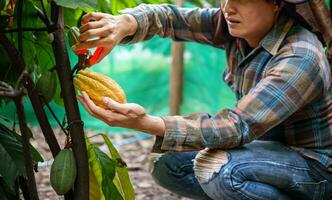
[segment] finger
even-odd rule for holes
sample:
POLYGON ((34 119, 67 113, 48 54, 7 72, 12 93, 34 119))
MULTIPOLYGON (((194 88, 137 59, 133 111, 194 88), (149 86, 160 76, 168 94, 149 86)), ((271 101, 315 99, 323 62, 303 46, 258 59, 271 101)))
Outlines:
POLYGON ((101 47, 106 45, 110 45, 109 39, 104 38, 100 38, 102 39, 91 40, 83 42, 81 42, 76 45, 75 45, 74 49, 75 51, 83 49, 87 49, 92 48, 101 47))
POLYGON ((82 92, 83 98, 85 102, 93 114, 97 116, 99 119, 99 117, 102 118, 107 118, 109 117, 109 113, 104 109, 100 107, 95 105, 94 103, 85 92, 82 92))
POLYGON ((85 41, 92 38, 97 37, 102 38, 107 36, 112 33, 110 31, 109 29, 108 31, 106 26, 104 27, 103 27, 95 29, 90 29, 79 35, 79 37, 78 38, 80 42, 85 41))
POLYGON ((129 119, 128 118, 128 117, 121 114, 122 113, 117 113, 110 110, 106 110, 101 108, 97 106, 93 103, 85 92, 84 93, 83 91, 82 96, 83 94, 84 104, 88 109, 87 109, 90 114, 96 118, 101 120, 111 126, 123 126, 122 122, 129 119))
POLYGON ((94 22, 89 22, 83 25, 79 28, 79 30, 81 34, 88 30, 93 29, 95 29, 103 27, 103 22, 101 21, 92 21, 94 22))
POLYGON ((114 111, 125 115, 128 114, 128 109, 126 105, 127 104, 121 104, 108 97, 104 97, 103 100, 105 104, 106 104, 109 109, 114 110, 114 111))
POLYGON ((105 14, 98 12, 91 12, 87 14, 82 17, 82 23, 85 24, 89 22, 91 20, 99 21, 99 20, 105 16, 105 14))
POLYGON ((91 110, 86 103, 83 97, 81 96, 77 96, 77 98, 83 106, 88 112, 89 114, 95 117, 91 110))

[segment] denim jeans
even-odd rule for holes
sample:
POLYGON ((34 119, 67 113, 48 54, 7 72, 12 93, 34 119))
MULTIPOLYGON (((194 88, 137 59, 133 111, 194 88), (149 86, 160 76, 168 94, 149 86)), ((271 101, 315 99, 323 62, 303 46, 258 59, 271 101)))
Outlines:
POLYGON ((254 200, 287 200, 291 199, 300 200, 304 200, 308 199, 315 200, 319 200, 332 199, 332 181, 324 178, 315 170, 310 170, 308 163, 302 156, 292 149, 277 142, 271 141, 254 141, 236 149, 226 150, 228 158, 227 163, 221 166, 219 171, 215 172, 208 180, 201 180, 195 175, 194 166, 194 160, 198 152, 171 152, 161 154, 155 161, 151 173, 156 182, 167 189, 182 196, 194 199, 254 200))

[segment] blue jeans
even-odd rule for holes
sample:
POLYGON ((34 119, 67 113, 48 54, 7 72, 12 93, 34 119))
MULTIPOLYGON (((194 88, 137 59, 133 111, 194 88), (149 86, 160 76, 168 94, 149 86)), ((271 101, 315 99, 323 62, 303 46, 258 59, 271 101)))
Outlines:
POLYGON ((292 149, 277 142, 271 141, 254 141, 236 149, 226 150, 228 158, 227 163, 221 166, 219 171, 215 172, 208 180, 201 181, 195 174, 194 167, 194 160, 198 152, 171 152, 162 154, 154 163, 152 171, 152 175, 156 182, 167 189, 182 196, 194 199, 213 199, 236 200, 287 200, 291 199, 300 200, 304 200, 308 199, 315 200, 319 200, 332 199, 332 181, 321 177, 319 171, 311 170, 307 162, 302 156, 292 149))

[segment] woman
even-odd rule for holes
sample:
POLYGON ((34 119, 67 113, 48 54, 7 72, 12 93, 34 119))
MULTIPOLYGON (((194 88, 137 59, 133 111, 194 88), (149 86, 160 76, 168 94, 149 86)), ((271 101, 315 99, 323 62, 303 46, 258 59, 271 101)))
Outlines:
POLYGON ((289 15, 295 4, 305 2, 292 0, 284 1, 260 0, 224 0, 220 9, 184 9, 169 5, 142 5, 135 8, 122 11, 122 15, 117 17, 101 13, 90 13, 83 17, 83 21, 88 22, 80 28, 80 43, 73 48, 80 49, 98 47, 104 47, 99 61, 111 51, 115 45, 133 43, 148 39, 157 34, 162 37, 169 37, 179 41, 194 41, 225 49, 228 66, 224 73, 224 80, 234 91, 238 100, 235 108, 222 110, 213 116, 206 113, 202 113, 185 116, 170 116, 158 117, 147 114, 142 106, 133 103, 121 104, 105 98, 108 110, 95 106, 84 91, 78 98, 90 114, 112 126, 131 128, 158 136, 153 152, 166 152, 154 155, 152 174, 158 184, 178 194, 195 199, 263 199, 328 199, 332 197, 332 120, 329 116, 332 112, 331 79, 329 66, 321 43, 316 35, 306 29, 289 15), (100 39, 88 40, 95 37, 100 39))

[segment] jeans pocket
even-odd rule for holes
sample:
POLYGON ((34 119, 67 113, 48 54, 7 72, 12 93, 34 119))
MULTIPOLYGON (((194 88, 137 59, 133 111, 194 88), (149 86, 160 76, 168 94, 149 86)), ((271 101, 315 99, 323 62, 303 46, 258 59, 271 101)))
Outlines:
POLYGON ((296 193, 298 193, 295 195, 299 195, 300 194, 304 196, 301 199, 323 200, 325 195, 325 189, 327 181, 325 180, 321 180, 323 181, 315 182, 295 182, 295 184, 292 188, 292 190, 296 193))

